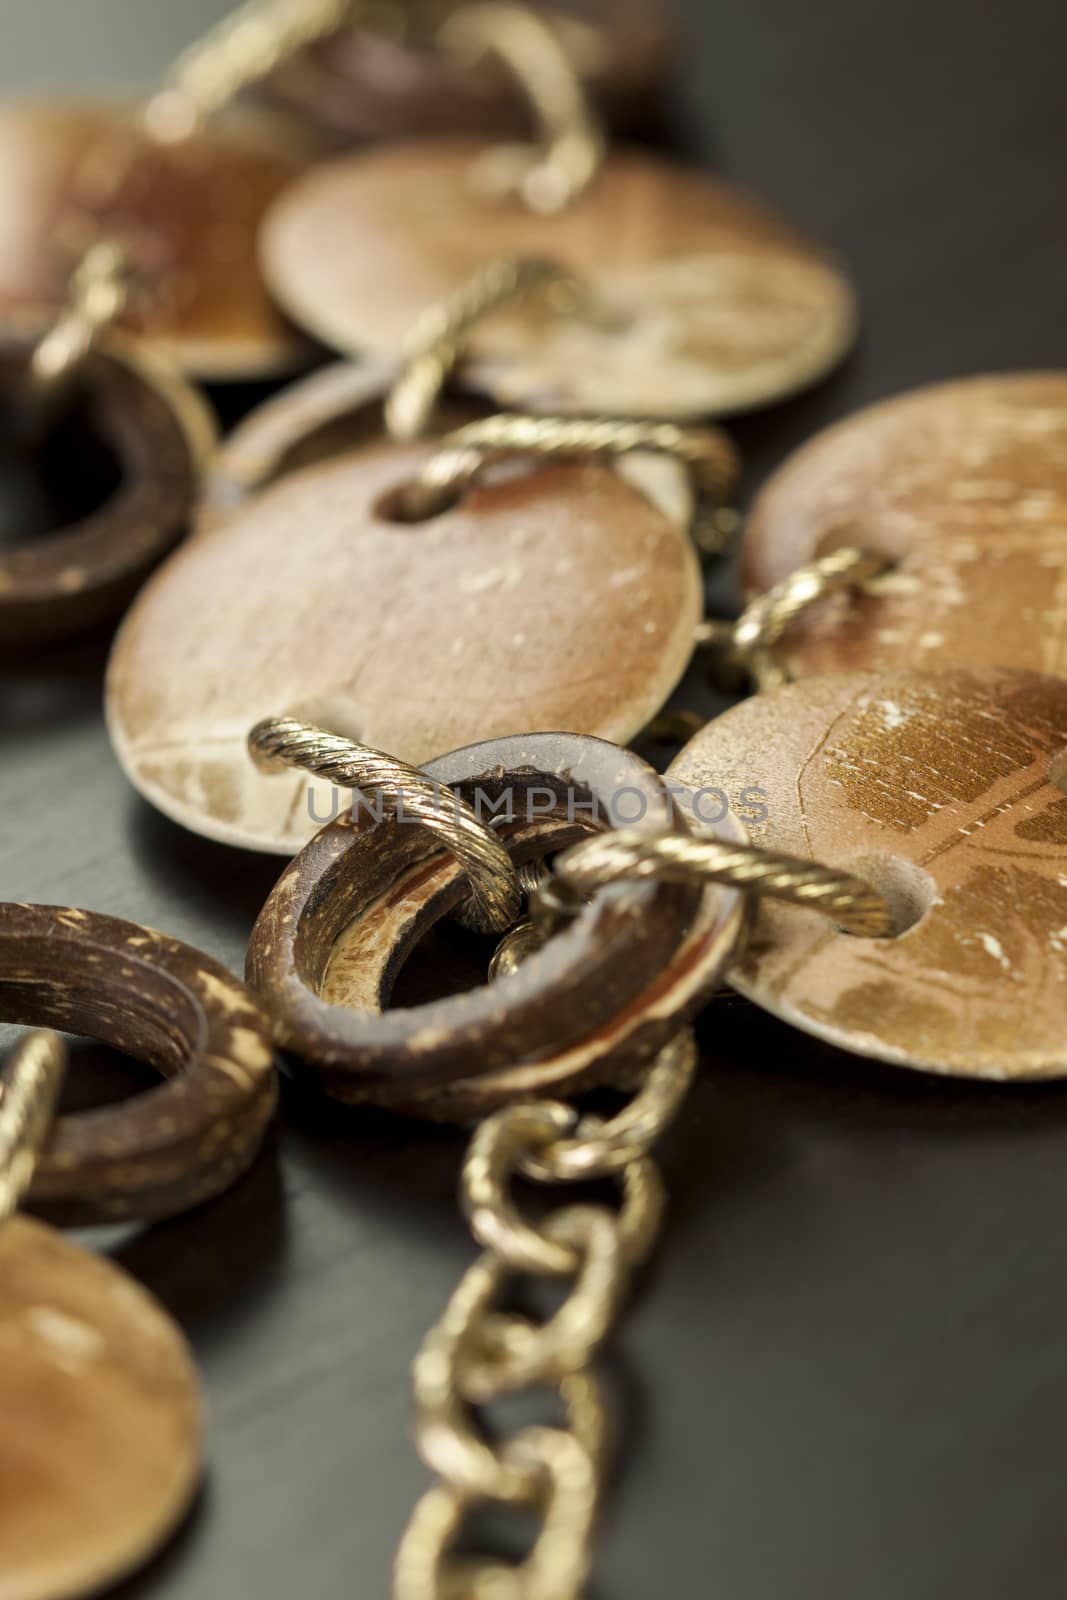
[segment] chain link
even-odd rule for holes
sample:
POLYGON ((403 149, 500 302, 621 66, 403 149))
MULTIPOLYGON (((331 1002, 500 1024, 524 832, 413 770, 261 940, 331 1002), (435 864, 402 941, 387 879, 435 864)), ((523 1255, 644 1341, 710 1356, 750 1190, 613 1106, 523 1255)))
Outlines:
POLYGON ((165 143, 179 142, 194 135, 247 87, 269 75, 281 62, 316 40, 338 30, 358 14, 358 0, 246 0, 178 58, 161 87, 144 103, 141 120, 151 136, 165 143))
POLYGON ((467 1271, 442 1317, 423 1345, 413 1369, 417 1445, 422 1458, 443 1481, 420 1500, 402 1540, 394 1572, 394 1600, 578 1600, 588 1576, 593 1534, 607 1466, 608 1415, 592 1365, 618 1320, 635 1269, 647 1256, 660 1232, 664 1189, 647 1151, 680 1109, 695 1068, 697 1047, 686 1031, 663 1049, 631 1104, 608 1122, 579 1115, 563 1103, 528 1103, 508 1108, 487 1120, 473 1136, 460 1181, 463 1207, 484 1252, 467 1271), (540 1530, 528 1555, 517 1566, 454 1553, 469 1513, 483 1505, 531 1507, 541 1514, 540 1530), (519 1175, 540 1183, 563 1184, 601 1175, 619 1177, 624 1197, 619 1212, 602 1205, 566 1205, 536 1224, 521 1216, 509 1192, 519 1175), (489 1442, 476 1412, 510 1394, 544 1390, 556 1393, 564 1411, 562 1428, 525 1428, 500 1446, 489 1442), (531 1272, 571 1283, 562 1305, 544 1324, 497 1309, 513 1276, 531 1272))
POLYGON ((503 844, 462 798, 397 758, 292 717, 269 718, 254 726, 248 737, 248 751, 259 769, 272 773, 291 766, 309 772, 342 787, 366 792, 396 804, 410 821, 417 821, 439 840, 464 866, 470 883, 471 924, 484 931, 500 932, 511 927, 520 912, 523 898, 517 871, 503 844))
POLYGON ((50 1134, 67 1061, 66 1049, 60 1036, 48 1030, 34 1030, 21 1039, 0 1066, 0 1226, 12 1216, 29 1185, 39 1156, 50 1134))
POLYGON ((530 211, 544 216, 557 214, 578 199, 596 177, 605 156, 607 140, 576 69, 556 32, 540 14, 524 5, 481 0, 455 10, 442 25, 437 36, 443 48, 469 62, 490 54, 497 56, 517 80, 540 127, 539 149, 503 147, 491 151, 476 167, 474 176, 493 196, 517 195, 530 211))
POLYGON ((776 647, 792 623, 819 601, 842 590, 862 588, 892 568, 890 557, 858 547, 844 546, 800 567, 748 604, 739 618, 732 622, 708 620, 697 629, 695 644, 718 652, 728 672, 740 669, 751 677, 760 691, 776 688, 788 681, 788 673, 776 655, 776 647))

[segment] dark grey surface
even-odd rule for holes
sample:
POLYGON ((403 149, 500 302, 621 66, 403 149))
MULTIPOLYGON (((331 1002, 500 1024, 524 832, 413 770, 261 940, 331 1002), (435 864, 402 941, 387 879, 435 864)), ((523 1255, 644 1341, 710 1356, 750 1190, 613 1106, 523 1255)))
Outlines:
MULTIPOLYGON (((1012 1091, 936 1083, 837 1057, 736 1004, 712 1007, 703 1020, 707 1072, 664 1156, 673 1202, 668 1241, 634 1308, 613 1360, 628 1421, 624 1458, 597 1565, 595 1593, 616 1600, 989 1600, 1060 1593, 1067 1546, 1061 1467, 1067 1426, 1067 1284, 1058 1237, 1067 1202, 1067 1087, 1012 1091)), ((738 428, 753 481, 820 424, 899 387, 978 370, 1067 361, 1067 210, 1063 202, 1067 10, 1051 0, 984 8, 958 0, 689 1, 679 116, 689 151, 779 204, 849 258, 863 292, 867 332, 847 370, 814 395, 738 428)), ((408 1360, 472 1252, 453 1203, 460 1139, 371 1117, 321 1117, 290 1104, 280 1150, 224 1201, 124 1245, 121 1258, 166 1300, 192 1334, 212 1409, 210 1482, 201 1510, 171 1553, 123 1593, 172 1600, 328 1600, 386 1595, 389 1562, 409 1508, 425 1482, 406 1439, 408 1360)), ((130 795, 109 754, 98 711, 102 651, 79 650, 5 669, 0 680, 0 891, 7 897, 67 901, 143 920, 197 943, 239 968, 248 927, 276 869, 188 838, 130 795)), ((0 78, 10 84, 131 80, 155 69, 218 8, 189 0, 6 0, 0 25, 0 78)))

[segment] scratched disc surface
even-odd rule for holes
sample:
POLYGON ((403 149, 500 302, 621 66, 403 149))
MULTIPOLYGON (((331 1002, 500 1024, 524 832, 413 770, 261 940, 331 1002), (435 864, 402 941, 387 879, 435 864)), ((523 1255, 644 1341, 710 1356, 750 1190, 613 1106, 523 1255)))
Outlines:
POLYGON ((0 1591, 11 1600, 58 1600, 92 1594, 138 1567, 156 1551, 186 1512, 200 1479, 201 1407, 197 1377, 186 1342, 176 1325, 150 1295, 108 1260, 73 1245, 52 1228, 19 1215, 0 1228, 0 1591))
POLYGON ((268 213, 263 232, 263 269, 279 301, 300 323, 325 341, 349 352, 398 349, 420 311, 444 297, 494 256, 548 256, 585 277, 605 312, 597 323, 526 308, 488 318, 471 338, 470 380, 502 402, 543 409, 669 416, 729 413, 773 401, 816 380, 839 361, 854 337, 855 309, 852 291, 835 264, 775 215, 732 188, 636 149, 614 152, 592 186, 560 215, 546 218, 479 189, 474 173, 485 142, 454 139, 415 141, 320 166, 295 184, 268 213))
POLYGON ((245 752, 246 733, 262 717, 295 713, 416 764, 478 740, 534 730, 592 733, 625 744, 657 712, 685 670, 702 606, 701 574, 675 492, 684 480, 673 464, 655 461, 656 475, 638 481, 606 465, 563 463, 524 467, 472 488, 455 508, 427 522, 406 525, 388 520, 387 498, 410 479, 434 447, 376 444, 291 472, 179 551, 143 590, 117 637, 108 676, 107 709, 113 745, 131 781, 156 807, 197 832, 234 844, 292 855, 330 814, 330 788, 300 774, 262 775, 245 752))
POLYGON ((1067 563, 1063 558, 1067 517, 1067 371, 979 377, 925 388, 861 411, 803 446, 769 481, 750 513, 743 544, 743 576, 748 592, 762 592, 814 557, 842 544, 857 544, 888 554, 895 569, 868 594, 840 593, 803 614, 783 639, 781 651, 793 675, 900 666, 1000 665, 1056 674, 1067 673, 1067 563))
POLYGON ((1067 682, 1031 673, 978 669, 935 673, 845 674, 815 678, 752 698, 715 720, 684 749, 667 776, 692 788, 763 789, 766 820, 747 824, 753 843, 856 870, 891 897, 902 932, 886 941, 849 937, 817 914, 763 901, 749 947, 728 974, 735 988, 789 1023, 856 1054, 943 1074, 1005 1080, 1067 1076, 1067 795, 1060 786, 1067 771, 1067 682))
POLYGON ((0 241, 0 311, 61 304, 71 268, 100 229, 126 246, 137 287, 122 326, 145 336, 185 368, 207 378, 222 380, 284 372, 300 362, 306 347, 270 301, 257 264, 256 238, 261 216, 275 197, 307 164, 270 119, 236 119, 224 128, 170 146, 156 143, 138 129, 131 109, 117 103, 17 101, 0 105, 0 189, 6 200, 0 241))
MULTIPOLYGON (((274 71, 265 87, 271 96, 344 140, 431 132, 500 130, 520 136, 529 133, 531 114, 513 75, 493 59, 471 62, 451 57, 434 42, 438 28, 457 7, 456 0, 425 0, 421 7, 380 7, 381 16, 370 10, 362 27, 359 22, 303 50, 274 71)), ((668 73, 672 55, 672 30, 665 8, 654 0, 559 0, 531 7, 551 22, 587 90, 615 125, 643 122, 668 73)))

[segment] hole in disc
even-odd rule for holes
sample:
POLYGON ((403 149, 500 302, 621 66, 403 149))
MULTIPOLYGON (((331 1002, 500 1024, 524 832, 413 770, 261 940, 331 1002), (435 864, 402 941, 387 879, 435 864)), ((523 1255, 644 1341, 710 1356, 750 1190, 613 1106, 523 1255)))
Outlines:
POLYGON ((847 870, 865 881, 888 900, 893 920, 893 930, 886 938, 896 938, 916 927, 937 899, 937 890, 934 881, 924 869, 900 857, 888 854, 874 853, 840 864, 847 870))
POLYGON ((374 513, 380 520, 397 525, 413 526, 431 521, 458 505, 462 497, 461 491, 457 491, 432 503, 423 502, 414 483, 406 483, 384 493, 374 505, 374 513))

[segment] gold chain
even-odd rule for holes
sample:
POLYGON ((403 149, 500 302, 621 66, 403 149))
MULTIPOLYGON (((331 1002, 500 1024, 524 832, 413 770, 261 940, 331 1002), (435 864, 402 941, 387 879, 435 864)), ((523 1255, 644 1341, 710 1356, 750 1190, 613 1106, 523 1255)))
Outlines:
POLYGON ((603 885, 624 880, 713 881, 820 912, 844 930, 859 937, 891 937, 896 925, 892 909, 886 898, 862 878, 846 870, 760 848, 682 832, 653 836, 634 830, 617 830, 585 839, 554 859, 552 876, 532 895, 532 911, 550 927, 575 911, 585 897, 603 885))
POLYGON ((47 1030, 35 1030, 22 1038, 0 1066, 0 1226, 14 1213, 31 1180, 36 1163, 51 1130, 67 1059, 65 1046, 59 1035, 47 1030))
POLYGON ((242 90, 270 74, 285 59, 316 40, 338 30, 356 14, 357 0, 246 0, 178 58, 161 87, 146 100, 141 112, 142 123, 151 136, 163 143, 177 143, 193 135, 235 99, 242 90))
POLYGON ((498 838, 463 799, 410 766, 384 753, 296 719, 281 717, 259 722, 248 735, 248 748, 253 760, 263 771, 278 771, 288 766, 305 770, 345 788, 368 791, 401 806, 406 817, 423 825, 457 858, 469 876, 473 925, 488 931, 502 932, 515 922, 523 899, 515 866, 498 838))
POLYGON ((416 320, 405 343, 404 365, 385 402, 385 423, 392 437, 409 441, 425 433, 443 388, 462 357, 473 329, 490 315, 508 305, 536 296, 554 314, 570 314, 590 307, 591 291, 568 270, 554 262, 537 258, 501 257, 488 262, 442 301, 427 308, 416 320))
POLYGON ((727 667, 741 667, 749 673, 761 690, 778 687, 789 679, 786 671, 776 656, 775 648, 792 623, 813 605, 835 592, 851 588, 860 588, 882 575, 893 565, 888 556, 848 545, 795 569, 786 578, 749 603, 736 622, 705 621, 697 630, 696 644, 720 651, 727 667))
POLYGON ((636 1098, 610 1121, 585 1117, 558 1101, 521 1104, 490 1117, 473 1136, 460 1181, 463 1209, 484 1252, 464 1275, 441 1320, 426 1339, 413 1368, 417 1448, 441 1481, 420 1500, 402 1540, 394 1571, 394 1600, 505 1600, 576 1600, 585 1587, 608 1460, 609 1415, 593 1364, 618 1321, 635 1269, 645 1260, 658 1238, 663 1209, 663 1184, 648 1152, 679 1111, 695 1071, 698 1051, 688 1029, 662 1049, 636 1098), (453 1552, 469 1513, 484 1505, 531 1508, 540 1516, 540 1530, 527 1557, 517 1565, 453 1552), (510 1194, 511 1181, 520 1175, 546 1185, 613 1177, 622 1185, 622 1206, 566 1205, 535 1224, 522 1216, 510 1194), (490 1442, 477 1413, 508 1395, 537 1390, 556 1392, 562 1405, 562 1427, 526 1427, 501 1444, 490 1442), (570 1281, 564 1303, 542 1325, 497 1308, 513 1275, 532 1273, 570 1281))
POLYGON ((448 434, 414 481, 401 492, 398 503, 412 520, 423 520, 446 509, 490 462, 513 456, 568 458, 618 457, 639 451, 663 454, 683 465, 689 474, 699 505, 717 507, 727 497, 735 481, 738 467, 736 452, 724 432, 713 426, 683 426, 672 423, 624 418, 535 416, 519 413, 501 413, 471 423, 448 434))
POLYGON ((476 167, 474 177, 495 195, 517 194, 530 210, 540 215, 554 215, 576 200, 594 179, 604 159, 606 139, 574 65, 555 31, 540 15, 523 5, 488 1, 459 7, 442 25, 437 36, 442 47, 468 61, 493 53, 513 73, 539 124, 541 143, 537 152, 504 148, 493 151, 476 167))

